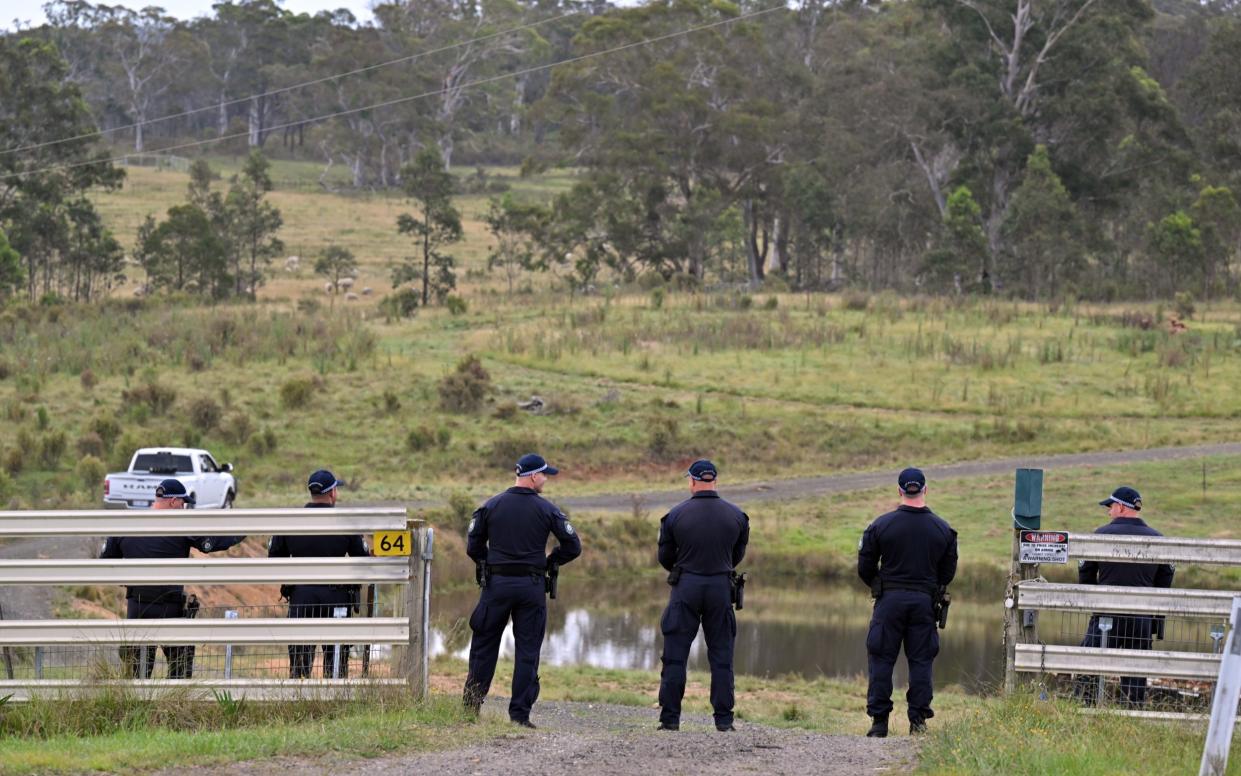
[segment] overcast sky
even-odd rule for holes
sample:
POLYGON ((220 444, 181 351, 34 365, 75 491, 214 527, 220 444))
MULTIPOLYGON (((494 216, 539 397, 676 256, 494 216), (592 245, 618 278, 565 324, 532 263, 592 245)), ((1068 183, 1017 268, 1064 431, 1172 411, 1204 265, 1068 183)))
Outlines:
MULTIPOLYGON (((0 0, 0 28, 14 30, 14 20, 18 21, 20 26, 38 26, 46 21, 41 7, 47 0, 0 0)), ((145 2, 130 0, 108 0, 108 5, 121 5, 136 9, 153 5, 164 8, 167 13, 179 19, 189 19, 199 16, 210 15, 212 6, 217 0, 150 0, 145 2)), ((349 9, 361 22, 370 21, 372 17, 369 8, 373 0, 276 0, 282 7, 295 13, 313 13, 323 10, 333 10, 343 7, 349 9)))

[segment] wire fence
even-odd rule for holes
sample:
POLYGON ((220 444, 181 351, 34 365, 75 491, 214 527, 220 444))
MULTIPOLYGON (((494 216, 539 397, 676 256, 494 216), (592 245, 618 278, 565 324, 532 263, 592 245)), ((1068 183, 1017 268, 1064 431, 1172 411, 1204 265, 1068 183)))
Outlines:
MULTIPOLYGON (((1039 612, 1038 627, 1039 640, 1044 644, 1144 651, 1154 650, 1175 652, 1219 654, 1225 643, 1228 626, 1226 618, 1215 619, 1141 616, 1109 613, 1057 612, 1039 612)), ((1120 674, 1076 674, 1047 672, 1036 674, 1035 683, 1046 694, 1074 701, 1088 707, 1137 709, 1156 712, 1209 713, 1215 682, 1155 676, 1128 676, 1120 674)))

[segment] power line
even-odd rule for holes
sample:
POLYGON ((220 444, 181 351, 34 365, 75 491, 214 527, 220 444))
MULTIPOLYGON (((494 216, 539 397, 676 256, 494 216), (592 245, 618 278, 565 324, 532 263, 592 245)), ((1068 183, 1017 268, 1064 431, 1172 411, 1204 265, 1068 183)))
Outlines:
POLYGON ((245 96, 177 113, 107 129, 0 151, 0 155, 19 153, 97 136, 104 136, 114 133, 185 117, 262 98, 274 96, 306 87, 357 75, 398 64, 414 61, 421 58, 472 45, 581 14, 582 10, 564 14, 430 50, 340 73, 321 77, 316 79, 268 91, 245 96))
MULTIPOLYGON (((457 87, 462 90, 511 78, 518 77, 663 41, 765 15, 785 8, 778 5, 772 7, 658 36, 563 60, 468 82, 457 87)), ((267 127, 269 132, 358 113, 392 106, 444 94, 449 88, 440 89, 322 115, 267 127)), ((4 180, 58 170, 66 170, 95 164, 119 162, 125 160, 127 155, 103 159, 96 159, 66 164, 55 165, 9 174, 0 179, 4 180)), ((144 153, 154 154, 190 148, 249 136, 247 131, 202 140, 190 141, 153 150, 144 153)))

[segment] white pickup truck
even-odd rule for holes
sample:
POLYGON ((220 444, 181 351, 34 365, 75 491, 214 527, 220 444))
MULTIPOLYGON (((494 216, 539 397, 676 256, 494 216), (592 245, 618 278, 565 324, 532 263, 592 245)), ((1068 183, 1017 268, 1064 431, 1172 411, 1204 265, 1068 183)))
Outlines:
POLYGON ((104 480, 104 503, 107 508, 149 508, 154 500, 156 488, 163 479, 176 478, 197 498, 196 509, 232 508, 237 490, 230 463, 218 464, 207 450, 184 448, 142 448, 135 453, 126 472, 109 473, 104 480))

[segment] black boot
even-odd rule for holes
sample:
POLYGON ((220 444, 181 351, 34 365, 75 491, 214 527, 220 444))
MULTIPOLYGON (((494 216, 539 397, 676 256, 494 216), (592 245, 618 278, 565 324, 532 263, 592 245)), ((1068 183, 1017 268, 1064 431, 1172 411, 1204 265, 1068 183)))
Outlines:
POLYGON ((872 717, 873 723, 871 727, 867 733, 867 737, 874 737, 883 738, 888 736, 888 714, 883 714, 872 717))
POLYGON ((914 718, 910 720, 910 727, 909 731, 910 735, 923 735, 927 733, 927 726, 925 720, 920 718, 914 718))

